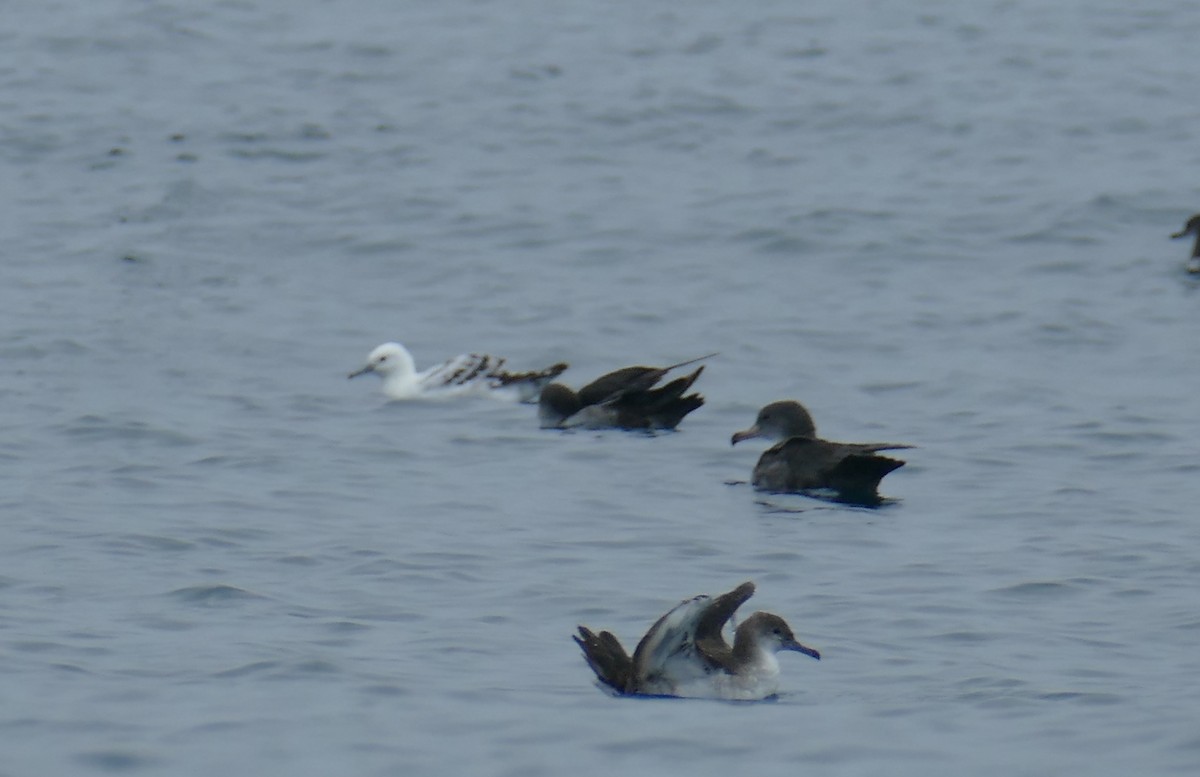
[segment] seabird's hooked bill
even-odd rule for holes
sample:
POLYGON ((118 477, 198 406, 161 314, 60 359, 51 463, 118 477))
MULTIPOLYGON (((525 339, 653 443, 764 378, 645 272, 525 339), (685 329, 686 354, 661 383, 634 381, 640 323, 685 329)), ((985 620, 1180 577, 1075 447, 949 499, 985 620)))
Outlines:
POLYGON ((567 363, 559 363, 540 371, 513 373, 503 369, 505 358, 479 354, 463 354, 452 358, 437 366, 418 372, 413 357, 402 344, 389 342, 378 346, 368 354, 366 366, 349 374, 349 378, 372 372, 383 378, 383 393, 393 400, 444 398, 473 394, 480 395, 484 394, 528 402, 536 401, 543 386, 567 369, 567 363))
POLYGON ((732 436, 731 444, 757 437, 781 441, 763 453, 754 468, 752 482, 757 489, 773 492, 801 492, 817 490, 829 490, 835 492, 838 501, 863 505, 877 505, 881 500, 877 491, 880 480, 890 472, 904 465, 904 461, 876 455, 881 450, 906 449, 914 446, 894 443, 839 443, 819 439, 812 418, 803 405, 794 401, 779 401, 767 405, 760 410, 753 426, 732 436))
POLYGON ((644 695, 747 700, 760 700, 778 692, 779 665, 775 653, 784 650, 797 651, 819 660, 819 652, 798 642, 788 624, 778 615, 756 611, 736 627, 732 647, 721 633, 737 608, 754 594, 755 584, 747 581, 730 592, 714 597, 703 595, 686 600, 659 618, 640 641, 631 658, 616 637, 608 631, 596 633, 581 625, 573 637, 600 682, 618 695, 644 695))
POLYGON ((674 429, 686 415, 703 405, 705 399, 698 393, 684 394, 702 373, 703 364, 689 375, 678 378, 658 388, 653 387, 671 370, 713 357, 715 353, 660 368, 640 366, 622 368, 606 374, 586 385, 577 392, 560 383, 553 383, 545 387, 539 401, 539 420, 541 428, 567 428, 674 429))

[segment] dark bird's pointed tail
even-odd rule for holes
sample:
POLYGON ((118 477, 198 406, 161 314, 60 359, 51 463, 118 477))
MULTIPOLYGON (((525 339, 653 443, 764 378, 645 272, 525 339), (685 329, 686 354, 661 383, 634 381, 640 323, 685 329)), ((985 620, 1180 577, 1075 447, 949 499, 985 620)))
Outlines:
POLYGON ((904 465, 904 461, 877 455, 851 454, 842 459, 829 474, 829 485, 837 491, 840 501, 867 506, 878 505, 882 500, 878 493, 879 484, 883 477, 904 465))
POLYGON ((579 636, 572 635, 573 639, 580 647, 588 664, 602 683, 620 694, 632 692, 633 661, 613 633, 604 630, 597 634, 583 626, 578 626, 579 636))

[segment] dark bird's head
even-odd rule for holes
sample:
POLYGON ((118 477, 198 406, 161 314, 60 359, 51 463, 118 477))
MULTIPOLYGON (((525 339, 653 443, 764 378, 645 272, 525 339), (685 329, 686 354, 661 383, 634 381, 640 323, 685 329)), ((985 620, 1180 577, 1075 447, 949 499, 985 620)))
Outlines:
POLYGON ((731 445, 757 436, 770 440, 781 440, 793 437, 816 437, 815 425, 809 413, 799 402, 788 400, 774 402, 765 406, 760 410, 752 427, 735 433, 731 440, 731 445))
POLYGON ((804 645, 797 641, 793 632, 784 619, 774 613, 756 612, 738 626, 735 633, 735 651, 738 645, 744 644, 772 654, 784 650, 799 652, 819 660, 821 654, 815 649, 804 645))
POLYGON ((550 383, 542 388, 538 404, 539 423, 541 428, 562 428, 567 420, 581 409, 581 403, 575 391, 560 383, 550 383))

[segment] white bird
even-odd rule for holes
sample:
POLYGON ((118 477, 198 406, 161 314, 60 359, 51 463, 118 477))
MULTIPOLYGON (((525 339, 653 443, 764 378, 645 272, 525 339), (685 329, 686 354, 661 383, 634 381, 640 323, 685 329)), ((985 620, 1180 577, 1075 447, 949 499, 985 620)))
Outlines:
POLYGON ((580 625, 578 636, 573 636, 600 682, 620 695, 644 695, 756 700, 772 696, 778 692, 779 665, 775 655, 780 650, 798 651, 819 660, 819 652, 798 642, 788 624, 778 615, 756 611, 736 628, 732 647, 726 641, 721 632, 737 608, 754 594, 755 585, 747 581, 732 591, 716 597, 702 595, 686 600, 661 617, 647 632, 630 657, 616 637, 606 630, 597 634, 580 625))
POLYGON ((412 356, 404 346, 395 342, 387 342, 372 350, 364 367, 349 374, 349 378, 372 372, 383 378, 383 393, 392 400, 456 397, 466 395, 490 395, 525 402, 536 402, 543 386, 567 369, 567 363, 559 363, 540 371, 514 373, 503 370, 504 358, 481 354, 462 354, 424 371, 418 371, 412 356))

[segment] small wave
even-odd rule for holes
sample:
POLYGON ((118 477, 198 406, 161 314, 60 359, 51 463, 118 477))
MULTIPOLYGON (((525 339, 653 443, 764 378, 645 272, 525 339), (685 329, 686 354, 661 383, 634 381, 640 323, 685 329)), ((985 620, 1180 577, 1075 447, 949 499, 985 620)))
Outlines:
POLYGON ((147 768, 157 763, 157 759, 135 752, 120 750, 105 750, 80 753, 74 759, 81 764, 105 771, 112 772, 127 772, 147 768))
POLYGON ((1063 691, 1054 691, 1037 694, 1036 698, 1047 701, 1071 701, 1091 705, 1105 705, 1120 704, 1124 702, 1123 698, 1116 694, 1095 692, 1063 691))
POLYGON ((1029 581, 991 590, 992 593, 1008 596, 1031 597, 1043 597, 1063 595, 1071 592, 1073 587, 1067 583, 1059 581, 1029 581))
POLYGON ((961 644, 979 644, 990 641, 994 638, 992 635, 974 631, 954 631, 941 634, 935 636, 934 639, 944 641, 961 644))
POLYGON ((275 669, 281 665, 279 661, 265 660, 250 663, 237 667, 212 673, 211 677, 220 678, 236 678, 256 674, 275 669))
POLYGON ((231 156, 243 159, 254 160, 264 159, 291 162, 308 162, 320 160, 326 158, 329 154, 322 152, 307 152, 291 151, 280 149, 235 149, 229 152, 231 156))
POLYGON ((148 442, 170 447, 180 447, 198 444, 197 439, 177 431, 154 426, 143 421, 111 419, 95 415, 89 414, 80 417, 60 427, 61 431, 68 436, 86 440, 130 440, 148 442))
POLYGON ((180 600, 191 603, 207 604, 241 600, 261 599, 266 597, 234 586, 223 584, 211 584, 209 585, 199 585, 182 588, 171 591, 169 595, 180 600))
POLYGON ((108 547, 121 550, 134 549, 145 549, 166 552, 179 552, 192 550, 196 547, 194 543, 169 537, 138 534, 125 534, 111 540, 106 543, 108 547))

